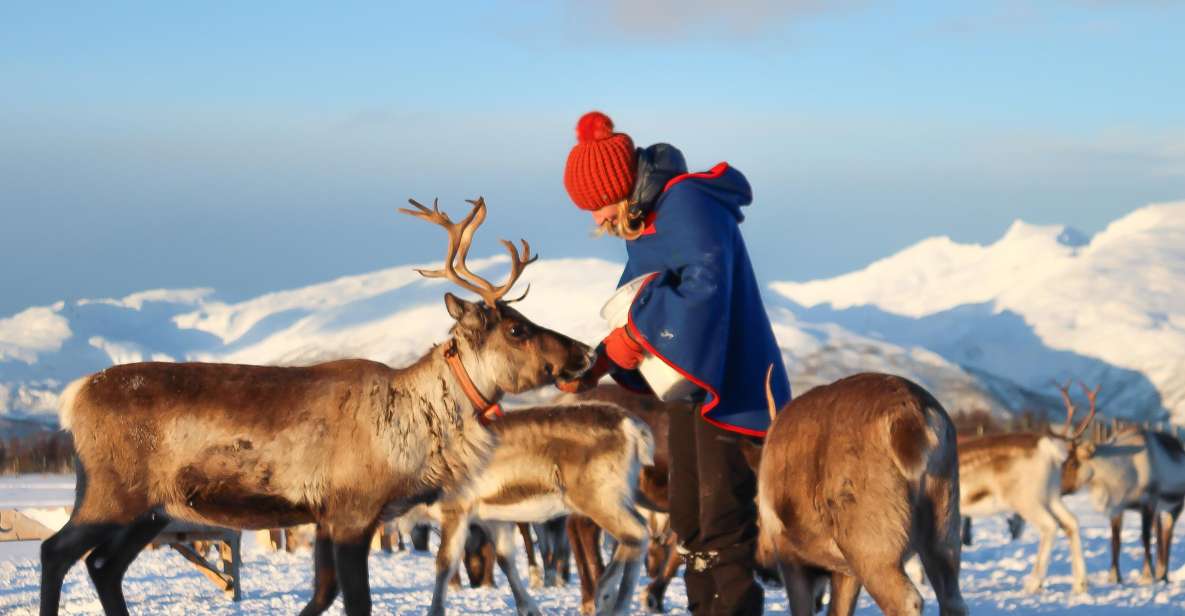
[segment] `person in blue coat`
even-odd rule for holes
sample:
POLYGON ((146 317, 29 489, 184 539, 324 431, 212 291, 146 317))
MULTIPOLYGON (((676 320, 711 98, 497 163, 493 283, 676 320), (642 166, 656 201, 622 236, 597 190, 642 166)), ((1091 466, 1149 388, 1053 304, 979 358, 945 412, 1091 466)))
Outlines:
POLYGON ((649 390, 637 369, 644 357, 657 357, 694 386, 695 414, 678 413, 670 418, 670 519, 686 563, 685 576, 690 611, 695 614, 754 614, 763 611, 763 593, 754 578, 754 552, 756 536, 756 478, 742 454, 742 440, 763 438, 771 422, 764 390, 767 371, 772 367, 771 387, 778 409, 790 400, 790 385, 739 227, 744 218, 741 208, 752 203, 752 192, 744 175, 724 162, 702 173, 689 173, 680 150, 664 143, 636 149, 628 134, 614 132, 612 120, 600 112, 589 112, 577 124, 577 144, 570 152, 565 169, 564 186, 576 206, 589 212, 600 231, 625 239, 628 259, 618 286, 639 287, 629 306, 627 322, 605 337, 593 368, 580 382, 560 384, 567 391, 589 386, 607 374, 629 389, 649 390))

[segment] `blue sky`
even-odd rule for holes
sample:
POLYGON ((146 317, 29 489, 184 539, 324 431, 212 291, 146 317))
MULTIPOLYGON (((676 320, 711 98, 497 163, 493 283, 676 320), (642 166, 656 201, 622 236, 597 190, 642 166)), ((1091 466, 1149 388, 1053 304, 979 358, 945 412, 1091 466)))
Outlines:
POLYGON ((230 299, 440 256, 442 235, 392 213, 410 196, 462 210, 462 199, 484 194, 492 212, 480 254, 499 250, 491 236, 527 237, 545 257, 587 255, 622 258, 620 242, 590 237, 588 222, 567 200, 560 178, 577 116, 591 108, 605 111, 640 144, 671 141, 699 168, 725 159, 749 175, 757 197, 744 228, 759 274, 768 279, 806 279, 842 273, 931 235, 945 234, 961 241, 991 242, 1015 219, 1072 225, 1090 233, 1146 202, 1185 198, 1185 36, 1185 3, 1168 1, 916 2, 747 0, 731 3, 616 0, 602 3, 564 2, 313 4, 292 3, 0 4, 0 310, 0 316, 63 298, 118 295, 153 287, 213 286, 230 299))

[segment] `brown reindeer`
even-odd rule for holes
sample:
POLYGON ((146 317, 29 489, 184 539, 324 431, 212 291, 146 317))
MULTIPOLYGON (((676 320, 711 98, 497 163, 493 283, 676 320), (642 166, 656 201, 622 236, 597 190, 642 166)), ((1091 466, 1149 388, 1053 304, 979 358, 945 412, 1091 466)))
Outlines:
POLYGON ((960 445, 959 456, 962 487, 961 511, 970 518, 1014 512, 1040 532, 1041 538, 1032 573, 1025 583, 1025 591, 1038 592, 1043 584, 1056 531, 1060 528, 1069 537, 1074 592, 1085 592, 1087 587, 1086 571, 1077 519, 1061 500, 1061 466, 1068 459, 1067 443, 1072 447, 1082 437, 1094 415, 1094 411, 1077 427, 1073 426, 1074 407, 1069 398, 1068 386, 1061 388, 1066 403, 1067 415, 1064 432, 1060 434, 1012 433, 991 435, 969 439, 960 445))
POLYGON ((501 300, 533 258, 525 241, 522 254, 506 241, 512 264, 508 280, 498 287, 468 271, 464 260, 474 233, 486 216, 485 202, 478 198, 467 217, 455 224, 436 207, 402 211, 446 228, 450 240, 443 269, 420 274, 446 278, 481 296, 484 303, 471 303, 446 293, 445 306, 455 320, 448 343, 436 346, 413 365, 398 370, 374 361, 342 360, 302 368, 192 363, 142 363, 116 366, 73 382, 62 395, 61 424, 72 432, 79 464, 76 504, 68 524, 42 544, 41 615, 57 614, 63 575, 83 555, 106 614, 127 614, 120 583, 129 563, 171 518, 234 528, 264 529, 316 522, 314 595, 301 614, 321 614, 341 589, 347 615, 370 614, 367 556, 371 537, 380 520, 447 493, 466 493, 470 480, 486 463, 493 441, 482 419, 500 410, 496 402, 506 393, 517 393, 581 374, 588 366, 587 346, 534 324, 501 300))
MULTIPOLYGON (((942 614, 965 614, 967 610, 957 584, 960 563, 959 520, 959 473, 954 426, 945 410, 926 390, 896 375, 860 374, 812 390, 788 403, 775 417, 762 448, 758 472, 759 562, 778 565, 785 584, 791 614, 798 616, 814 615, 818 587, 830 574, 831 594, 829 614, 852 614, 862 584, 885 614, 921 614, 922 598, 903 570, 903 563, 913 552, 919 555, 936 594, 942 614)), ((776 412, 766 380, 771 415, 776 412)))

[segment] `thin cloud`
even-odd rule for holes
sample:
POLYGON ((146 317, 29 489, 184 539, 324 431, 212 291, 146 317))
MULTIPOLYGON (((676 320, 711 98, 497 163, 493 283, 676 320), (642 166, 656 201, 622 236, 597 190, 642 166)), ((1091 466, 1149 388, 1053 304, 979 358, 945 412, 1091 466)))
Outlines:
POLYGON ((639 2, 635 0, 610 0, 604 3, 570 2, 567 9, 587 29, 606 29, 628 38, 682 39, 692 35, 705 35, 716 38, 742 38, 762 36, 824 13, 848 8, 860 3, 855 1, 791 0, 739 0, 729 3, 712 0, 655 0, 639 2))

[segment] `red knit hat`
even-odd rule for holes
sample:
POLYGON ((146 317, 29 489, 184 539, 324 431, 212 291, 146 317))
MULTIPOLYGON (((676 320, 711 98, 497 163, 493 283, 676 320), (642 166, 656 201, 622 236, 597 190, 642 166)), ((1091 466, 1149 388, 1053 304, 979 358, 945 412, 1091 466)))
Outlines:
POLYGON ((613 132, 614 125, 611 119, 603 113, 593 111, 581 116, 576 128, 578 144, 572 148, 567 160, 564 176, 564 185, 574 203, 581 209, 594 210, 629 197, 635 180, 635 152, 633 142, 627 134, 613 132))

